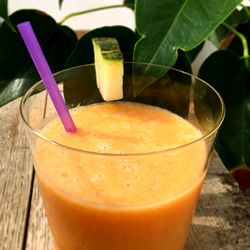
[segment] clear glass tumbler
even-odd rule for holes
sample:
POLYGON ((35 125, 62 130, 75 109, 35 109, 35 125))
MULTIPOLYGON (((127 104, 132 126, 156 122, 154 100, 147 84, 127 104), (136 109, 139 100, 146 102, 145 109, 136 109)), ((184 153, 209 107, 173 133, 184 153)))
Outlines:
MULTIPOLYGON (((185 144, 176 147, 137 153, 100 153, 63 145, 41 134, 41 130, 58 116, 57 115, 41 81, 31 87, 22 99, 20 109, 34 161, 36 175, 46 211, 55 249, 60 250, 182 250, 188 235, 188 231, 206 172, 217 132, 223 120, 225 111, 222 99, 216 91, 210 85, 194 76, 184 72, 162 66, 139 63, 124 63, 124 82, 123 87, 124 97, 120 102, 127 102, 147 104, 169 110, 188 121, 202 133, 200 137, 185 144), (128 193, 124 192, 121 196, 126 200, 128 194, 133 193, 131 201, 119 203, 120 201, 91 198, 99 192, 112 192, 119 189, 119 185, 124 186, 124 175, 127 182, 127 187, 134 186, 128 193), (107 190, 99 190, 94 181, 107 173, 113 173, 109 177, 107 190), (148 184, 137 189, 136 185, 137 179, 148 179, 148 184), (89 169, 102 168, 104 172, 94 176, 89 173, 89 169), (37 149, 39 144, 44 146, 42 153, 37 149), (155 190, 151 197, 148 185, 155 190), (91 183, 94 190, 90 190, 90 184, 87 189, 85 183, 91 183), (157 186, 158 178, 164 185, 157 186), (74 191, 73 183, 76 187, 76 195, 74 191)), ((85 65, 64 70, 54 75, 69 108, 104 102, 97 87, 94 65, 85 65)), ((68 140, 74 139, 74 134, 70 134, 68 140)), ((136 144, 141 145, 139 139, 136 144)))

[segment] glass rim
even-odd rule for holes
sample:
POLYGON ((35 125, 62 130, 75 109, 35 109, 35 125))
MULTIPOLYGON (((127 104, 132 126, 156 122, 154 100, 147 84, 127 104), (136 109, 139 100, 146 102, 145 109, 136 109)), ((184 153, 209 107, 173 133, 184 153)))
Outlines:
MULTIPOLYGON (((101 156, 111 156, 115 157, 120 156, 118 157, 125 156, 139 156, 155 154, 170 152, 180 149, 182 149, 194 144, 204 141, 216 133, 221 125, 224 119, 225 115, 225 106, 224 102, 222 98, 216 89, 208 83, 200 78, 192 74, 172 67, 168 67, 163 65, 154 64, 139 62, 126 62, 125 60, 124 65, 131 65, 135 64, 142 65, 148 65, 156 67, 167 68, 168 70, 172 70, 186 75, 196 79, 200 81, 204 84, 215 93, 220 103, 221 109, 220 115, 217 121, 213 126, 211 130, 205 133, 197 139, 185 144, 170 148, 152 151, 136 153, 106 153, 91 151, 80 149, 62 144, 52 140, 41 134, 40 131, 32 127, 27 120, 23 111, 25 104, 26 100, 31 96, 31 94, 36 87, 43 84, 42 80, 38 81, 27 90, 21 99, 19 107, 21 118, 26 127, 36 136, 46 142, 65 149, 83 153, 101 156)), ((79 68, 93 67, 94 63, 88 64, 71 67, 57 72, 52 75, 55 77, 65 72, 79 68)), ((46 89, 42 90, 45 91, 46 89)))

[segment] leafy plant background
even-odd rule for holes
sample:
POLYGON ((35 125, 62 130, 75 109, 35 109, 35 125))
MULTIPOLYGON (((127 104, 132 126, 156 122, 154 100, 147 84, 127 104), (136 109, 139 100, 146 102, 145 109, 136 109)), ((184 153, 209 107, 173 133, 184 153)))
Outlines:
MULTIPOLYGON (((29 20, 31 23, 48 60, 53 72, 69 67, 93 62, 93 52, 90 38, 107 35, 117 37, 126 60, 140 61, 180 68, 191 68, 191 64, 202 47, 205 40, 209 39, 219 50, 208 57, 201 66, 199 76, 214 86, 220 93, 224 99, 227 111, 225 120, 219 133, 216 148, 222 160, 238 182, 241 189, 250 188, 250 142, 250 93, 249 56, 248 47, 250 36, 250 9, 242 4, 242 0, 160 0, 156 1, 148 0, 125 0, 123 5, 107 6, 92 10, 83 10, 76 13, 71 13, 58 23, 50 16, 38 10, 20 10, 8 16, 8 0, 0 0, 0 16, 5 20, 0 27, 0 107, 23 95, 26 90, 39 78, 20 37, 15 28, 17 23, 29 20), (69 18, 82 14, 86 14, 93 11, 119 7, 133 8, 136 25, 135 32, 123 26, 103 27, 92 30, 78 40, 74 31, 62 23, 69 18), (241 9, 235 8, 241 4, 241 9)), ((59 7, 63 4, 63 0, 58 0, 59 7)), ((139 84, 138 91, 144 86, 139 84)))

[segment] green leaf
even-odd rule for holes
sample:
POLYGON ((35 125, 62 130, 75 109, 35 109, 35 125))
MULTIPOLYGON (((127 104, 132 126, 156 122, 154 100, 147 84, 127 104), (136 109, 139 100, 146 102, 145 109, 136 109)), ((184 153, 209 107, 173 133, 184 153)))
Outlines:
POLYGON ((217 51, 207 58, 207 59, 202 66, 199 73, 199 77, 205 80, 214 86, 222 96, 224 100, 226 108, 226 114, 224 122, 218 134, 216 148, 222 160, 228 169, 233 169, 239 167, 250 167, 250 120, 250 72, 245 67, 244 60, 240 59, 235 53, 228 51, 217 51))
POLYGON ((204 42, 203 42, 196 47, 191 50, 190 50, 186 52, 185 52, 190 62, 192 63, 196 58, 201 51, 204 45, 204 42))
MULTIPOLYGON (((180 74, 175 70, 171 70, 159 77, 158 73, 159 71, 159 67, 154 65, 150 65, 149 76, 143 77, 140 73, 138 78, 136 74, 139 70, 139 73, 144 71, 141 66, 136 67, 132 69, 134 75, 133 81, 129 80, 126 83, 126 77, 124 80, 124 84, 127 90, 125 92, 126 94, 124 98, 130 100, 131 96, 135 100, 140 102, 165 108, 185 118, 186 118, 189 112, 190 95, 188 93, 191 86, 192 78, 187 74, 180 74), (138 85, 138 82, 144 82, 144 88, 139 91, 135 96, 134 91, 134 85, 138 85)), ((191 65, 189 60, 185 52, 178 50, 178 58, 173 68, 186 72, 191 73, 192 71, 191 65)))
MULTIPOLYGON (((206 0, 208 1, 200 0, 157 0, 159 1, 145 0, 143 1, 139 0, 136 3, 136 24, 138 33, 142 36, 135 48, 134 57, 134 61, 146 62, 165 65, 170 67, 173 66, 177 58, 177 50, 181 49, 185 51, 191 50, 201 43, 234 9, 242 0, 206 0)), ((143 82, 137 85, 135 92, 139 91, 143 86, 143 82)))
MULTIPOLYGON (((228 45, 227 41, 228 42, 230 42, 230 35, 231 31, 222 24, 210 35, 209 40, 217 47, 224 47, 228 45)), ((250 9, 247 7, 244 8, 240 10, 236 9, 233 12, 224 22, 231 26, 236 27, 241 24, 245 24, 249 21, 250 17, 249 15, 250 11, 250 9)))
MULTIPOLYGON (((75 66, 94 63, 94 55, 92 42, 92 38, 97 37, 114 37, 118 40, 120 48, 123 54, 125 61, 131 61, 132 59, 134 46, 137 40, 136 34, 131 30, 125 27, 121 26, 114 26, 110 27, 105 27, 93 30, 89 32, 82 36, 77 45, 75 49, 69 58, 65 66, 67 68, 73 67, 75 66)), ((95 82, 91 77, 95 77, 95 73, 93 71, 92 74, 88 74, 90 78, 86 80, 86 74, 84 80, 82 81, 83 85, 75 84, 75 81, 67 80, 69 81, 64 81, 64 87, 65 99, 67 103, 82 104, 86 104, 85 102, 89 99, 89 95, 94 92, 93 90, 97 88, 95 82)), ((98 94, 91 99, 96 101, 102 100, 101 96, 98 94)), ((100 91, 95 91, 98 93, 100 91)), ((78 72, 81 74, 81 71, 78 72)))
POLYGON ((15 29, 9 18, 8 13, 8 0, 0 0, 0 18, 1 16, 12 30, 13 31, 15 31, 15 29))
MULTIPOLYGON (((241 57, 243 54, 243 47, 242 42, 239 38, 238 36, 234 36, 229 45, 228 44, 228 49, 236 53, 237 53, 237 55, 241 57)), ((241 24, 237 27, 237 31, 244 35, 247 40, 247 43, 250 44, 250 31, 249 33, 250 27, 250 21, 247 23, 241 24)))
POLYGON ((8 15, 8 0, 0 0, 0 16, 4 18, 6 18, 8 15))
MULTIPOLYGON (((0 28, 0 84, 0 107, 15 99, 23 95, 30 86, 40 79, 21 38, 18 33, 12 32, 5 22, 0 28)), ((74 48, 77 41, 75 33, 67 27, 58 25, 52 18, 41 12, 34 10, 21 10, 10 16, 12 23, 16 25, 21 22, 29 20, 33 27, 37 37, 41 45, 46 57, 53 72, 63 69, 66 60, 74 48)))
POLYGON ((135 0, 124 0, 123 4, 127 7, 132 9, 133 10, 134 10, 135 2, 135 0))
POLYGON ((249 13, 250 15, 250 9, 249 7, 245 7, 240 10, 236 9, 232 12, 232 14, 224 21, 228 24, 232 26, 236 26, 240 24, 246 23, 248 22, 250 18, 249 13))
MULTIPOLYGON (((173 66, 173 68, 186 72, 191 74, 192 72, 192 67, 190 61, 190 57, 187 52, 184 52, 180 50, 178 52, 178 57, 176 62, 173 66)), ((187 82, 186 84, 188 84, 187 82)), ((191 85, 191 82, 190 83, 191 85)))

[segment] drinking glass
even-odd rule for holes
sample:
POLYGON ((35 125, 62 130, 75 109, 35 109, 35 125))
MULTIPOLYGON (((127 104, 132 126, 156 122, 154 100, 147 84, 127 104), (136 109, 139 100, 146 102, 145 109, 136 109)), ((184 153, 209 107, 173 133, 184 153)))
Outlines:
MULTIPOLYGON (((21 116, 25 125, 27 136, 34 161, 35 173, 43 200, 54 244, 55 250, 178 250, 183 249, 188 235, 189 228, 199 195, 207 170, 217 132, 224 118, 224 104, 216 90, 203 80, 182 71, 158 65, 124 62, 123 90, 124 96, 121 102, 139 103, 146 104, 170 111, 186 120, 201 132, 200 138, 173 148, 136 153, 102 153, 87 151, 63 145, 48 138, 41 134, 41 130, 57 117, 57 115, 41 81, 32 86, 23 97, 20 107, 21 116), (116 174, 122 164, 127 180, 127 185, 134 185, 134 168, 139 169, 136 178, 149 178, 144 176, 144 170, 153 169, 150 174, 150 180, 158 195, 156 199, 147 198, 148 189, 132 190, 135 199, 128 203, 100 200, 93 200, 86 189, 80 197, 68 191, 68 186, 73 182, 80 186, 82 182, 92 182, 94 177, 87 174, 89 169, 93 167, 105 166, 107 172, 111 171, 116 174), (60 161, 61 165, 71 169, 81 168, 83 173, 80 177, 61 173, 55 158, 60 161), (169 194, 167 190, 157 187, 157 178, 161 178, 166 186, 175 191, 169 194), (48 150, 42 156, 37 153, 37 143, 43 143, 48 150), (50 176, 50 170, 56 167, 60 173, 50 176), (168 173, 166 177, 163 173, 166 169, 168 173), (61 185, 55 180, 60 179, 61 185), (188 182, 190 175, 194 176, 188 182)), ((55 78, 69 109, 92 104, 103 102, 96 83, 95 65, 91 64, 76 67, 64 70, 55 74, 55 78)), ((110 180, 109 192, 121 185, 117 177, 110 180)), ((75 134, 71 134, 68 139, 73 138, 75 134)), ((124 201, 128 197, 124 193, 124 201)), ((141 141, 136 141, 139 146, 141 141)))

